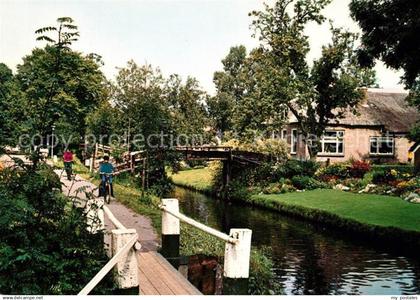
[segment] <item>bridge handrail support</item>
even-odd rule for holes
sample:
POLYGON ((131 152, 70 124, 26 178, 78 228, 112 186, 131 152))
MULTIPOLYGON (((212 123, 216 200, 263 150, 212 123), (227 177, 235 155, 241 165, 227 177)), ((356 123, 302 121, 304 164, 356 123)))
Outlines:
MULTIPOLYGON (((179 212, 179 203, 178 199, 169 198, 171 199, 162 199, 162 204, 159 206, 162 211, 162 253, 175 252, 164 248, 167 247, 179 247, 179 242, 163 243, 170 237, 178 236, 175 240, 179 241, 180 227, 180 220, 190 225, 225 241, 224 270, 224 277, 234 279, 249 279, 249 272, 251 245, 252 230, 248 229, 230 229, 230 234, 228 235, 198 222, 180 213, 179 212)), ((176 249, 175 253, 179 253, 179 249, 176 249)))
POLYGON ((107 274, 114 266, 117 266, 117 275, 116 279, 120 288, 133 287, 127 284, 127 278, 132 279, 128 282, 137 281, 134 286, 138 286, 138 276, 137 274, 138 270, 136 257, 134 257, 134 264, 137 266, 133 269, 132 267, 133 263, 133 256, 137 255, 133 249, 133 247, 137 241, 138 237, 134 229, 130 230, 124 230, 119 229, 115 230, 112 230, 113 252, 115 252, 114 256, 107 263, 77 295, 88 295, 107 274), (121 246, 121 237, 124 237, 124 242, 127 242, 121 246), (136 274, 136 276, 127 276, 127 270, 129 271, 129 275, 136 274), (126 269, 127 264, 130 268, 126 269), (132 231, 132 230, 134 230, 134 235, 132 231), (128 235, 128 242, 127 240, 128 235))
POLYGON ((98 199, 89 200, 88 206, 92 208, 96 207, 99 218, 101 223, 99 228, 91 227, 90 230, 95 233, 98 229, 105 229, 104 218, 104 212, 112 223, 117 228, 111 231, 112 236, 111 241, 111 249, 113 256, 108 262, 91 280, 79 293, 78 295, 88 295, 113 267, 115 267, 116 274, 114 279, 120 289, 133 289, 138 295, 139 287, 139 280, 138 275, 139 264, 136 251, 141 250, 141 245, 138 241, 138 236, 135 229, 128 229, 116 218, 108 207, 104 205, 97 205, 98 199), (95 206, 91 205, 96 202, 95 206))

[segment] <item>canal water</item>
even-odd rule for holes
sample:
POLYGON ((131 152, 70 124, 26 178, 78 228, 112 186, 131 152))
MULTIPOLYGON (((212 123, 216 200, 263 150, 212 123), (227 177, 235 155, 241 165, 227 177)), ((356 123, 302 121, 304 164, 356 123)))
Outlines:
POLYGON ((380 295, 420 294, 420 254, 409 254, 397 245, 382 245, 364 240, 353 236, 349 238, 342 233, 303 221, 288 217, 278 213, 241 204, 225 204, 224 202, 200 193, 177 187, 170 196, 179 199, 181 211, 188 216, 227 233, 230 228, 249 228, 253 230, 252 243, 254 247, 268 249, 268 254, 274 263, 275 280, 281 284, 285 294, 294 295, 324 295, 328 294, 335 295, 345 294, 380 295))

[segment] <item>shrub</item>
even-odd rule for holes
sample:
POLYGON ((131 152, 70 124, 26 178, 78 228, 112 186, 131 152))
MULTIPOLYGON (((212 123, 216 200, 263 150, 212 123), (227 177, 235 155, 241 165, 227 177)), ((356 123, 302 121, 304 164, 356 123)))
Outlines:
POLYGON ((307 190, 311 190, 319 188, 324 187, 324 185, 318 181, 311 177, 307 176, 294 176, 291 180, 294 187, 301 190, 305 189, 307 190))
POLYGON ((372 167, 371 167, 373 171, 386 171, 395 170, 399 173, 404 174, 408 174, 412 175, 414 172, 414 167, 411 165, 372 165, 372 167))
POLYGON ((263 193, 266 194, 277 194, 281 192, 282 188, 282 184, 280 183, 273 183, 271 184, 270 184, 266 187, 263 189, 263 193))
POLYGON ((377 184, 386 184, 392 181, 396 180, 396 177, 391 170, 377 170, 379 171, 374 171, 372 174, 372 183, 377 184))
POLYGON ((344 179, 342 182, 343 185, 348 187, 352 190, 359 190, 365 187, 366 186, 363 181, 362 179, 356 178, 346 178, 348 179, 344 179))
POLYGON ((273 157, 278 161, 286 161, 289 153, 287 144, 284 140, 276 139, 264 139, 262 140, 258 140, 250 150, 254 151, 258 153, 262 153, 273 157))
POLYGON ((371 172, 373 171, 369 172, 364 175, 362 180, 361 181, 361 185, 364 186, 365 186, 372 183, 373 177, 373 172, 371 172))
POLYGON ((406 193, 415 191, 418 189, 420 189, 420 179, 418 178, 413 178, 407 181, 403 181, 399 182, 396 186, 396 193, 400 195, 406 193))
POLYGON ((349 172, 352 177, 359 178, 363 178, 363 176, 371 170, 371 166, 370 163, 363 161, 354 161, 351 166, 349 170, 349 172))
POLYGON ((277 172, 280 177, 287 178, 291 178, 295 176, 307 176, 311 177, 315 174, 319 167, 319 163, 310 160, 306 161, 301 161, 292 159, 287 161, 282 165, 281 165, 277 168, 277 172))
POLYGON ((320 178, 330 177, 334 177, 337 179, 343 179, 349 177, 350 173, 349 172, 350 167, 348 164, 336 163, 337 164, 332 164, 328 166, 319 169, 316 173, 316 175, 322 177, 320 178))
MULTIPOLYGON (((0 294, 77 294, 109 260, 103 247, 103 232, 92 233, 88 230, 86 222, 86 214, 83 209, 72 206, 70 201, 61 194, 61 184, 57 175, 46 164, 26 169, 5 169, 0 174, 0 294)), ((94 291, 109 295, 113 286, 111 273, 106 276, 94 291)))
POLYGON ((293 185, 289 184, 283 184, 281 188, 280 193, 287 193, 296 191, 296 189, 293 185))

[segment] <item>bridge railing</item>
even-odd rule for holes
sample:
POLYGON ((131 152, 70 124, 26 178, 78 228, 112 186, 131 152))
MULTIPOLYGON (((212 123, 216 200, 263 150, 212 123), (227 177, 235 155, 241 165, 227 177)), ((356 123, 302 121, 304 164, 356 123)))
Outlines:
POLYGON ((213 236, 224 241, 225 243, 224 268, 224 277, 232 279, 249 279, 249 273, 252 229, 231 229, 228 235, 194 220, 179 212, 179 204, 178 199, 162 199, 162 204, 159 206, 162 211, 162 254, 170 258, 179 257, 179 247, 180 225, 180 221, 184 222, 213 236))
MULTIPOLYGON (((141 249, 141 245, 138 241, 138 236, 135 229, 126 229, 121 223, 112 213, 110 209, 104 205, 102 207, 91 205, 93 207, 98 207, 97 213, 102 224, 100 225, 103 230, 104 226, 103 212, 104 212, 116 228, 117 229, 111 230, 111 252, 113 256, 108 262, 90 281, 79 293, 78 295, 88 295, 107 274, 111 269, 116 268, 115 278, 117 285, 120 289, 132 289, 139 290, 139 285, 138 272, 139 266, 138 257, 136 251, 141 249)), ((89 201, 98 201, 96 199, 89 201)), ((91 227, 89 228, 97 230, 91 227)))

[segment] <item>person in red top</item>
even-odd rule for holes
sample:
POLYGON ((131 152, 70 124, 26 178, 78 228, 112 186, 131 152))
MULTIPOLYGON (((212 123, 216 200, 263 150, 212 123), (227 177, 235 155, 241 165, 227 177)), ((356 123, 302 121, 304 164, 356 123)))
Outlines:
POLYGON ((73 157, 73 153, 69 150, 66 149, 63 155, 64 167, 66 171, 68 180, 71 180, 72 170, 73 157))

